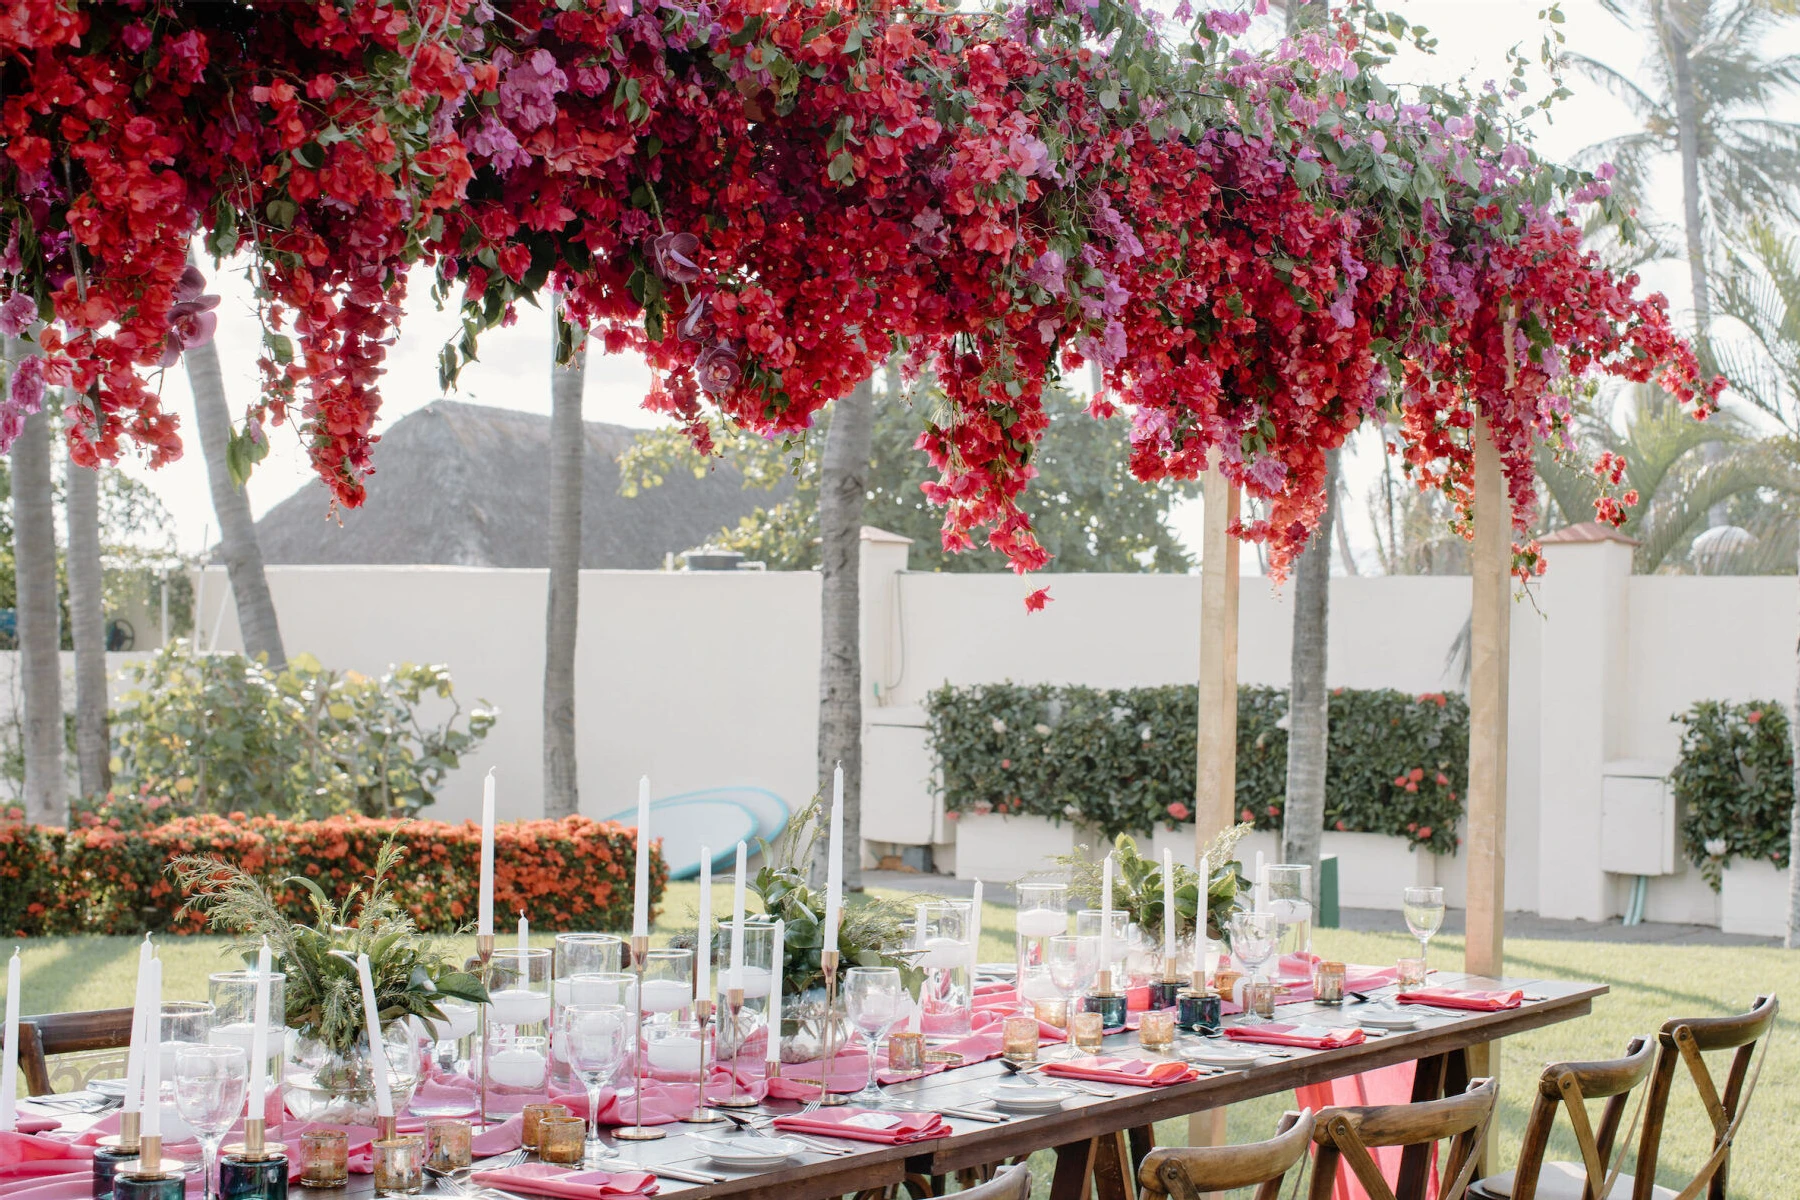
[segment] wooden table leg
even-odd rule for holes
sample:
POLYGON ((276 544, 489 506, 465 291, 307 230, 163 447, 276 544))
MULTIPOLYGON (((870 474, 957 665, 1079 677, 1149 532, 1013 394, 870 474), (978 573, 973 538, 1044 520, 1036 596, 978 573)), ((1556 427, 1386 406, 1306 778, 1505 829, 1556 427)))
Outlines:
POLYGON ((1093 1169, 1096 1151, 1096 1138, 1079 1141, 1055 1147, 1056 1158, 1050 1193, 1050 1200, 1090 1200, 1093 1169))
POLYGON ((1134 1178, 1136 1168, 1150 1152, 1156 1147, 1155 1130, 1151 1124, 1132 1128, 1129 1133, 1130 1162, 1134 1178))
POLYGON ((1132 1158, 1127 1130, 1121 1130, 1094 1138, 1093 1191, 1094 1200, 1133 1200, 1136 1193, 1132 1158))
MULTIPOLYGON (((1418 1144, 1403 1148, 1395 1195, 1401 1200, 1424 1200, 1426 1181, 1430 1174, 1433 1147, 1428 1144, 1418 1144)), ((1411 1102, 1416 1103, 1441 1098, 1445 1091, 1446 1077, 1450 1067, 1449 1055, 1439 1054, 1416 1060, 1411 1102)))

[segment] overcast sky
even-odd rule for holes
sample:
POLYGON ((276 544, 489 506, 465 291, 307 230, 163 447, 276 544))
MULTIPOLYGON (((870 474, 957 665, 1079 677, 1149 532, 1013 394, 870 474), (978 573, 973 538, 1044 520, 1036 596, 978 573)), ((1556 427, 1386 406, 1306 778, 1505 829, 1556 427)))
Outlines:
MULTIPOLYGON (((1474 83, 1506 77, 1506 48, 1521 43, 1534 55, 1543 30, 1539 0, 1399 0, 1399 9, 1437 34, 1441 44, 1435 57, 1410 56, 1387 73, 1391 81, 1444 81, 1466 76, 1474 83)), ((549 412, 549 321, 544 313, 526 306, 516 327, 488 332, 482 339, 482 361, 465 369, 457 399, 536 412, 549 412)), ((388 354, 381 417, 384 426, 437 398, 436 359, 439 346, 459 330, 453 312, 438 312, 426 296, 427 280, 420 276, 399 338, 388 354)), ((217 535, 204 466, 192 428, 192 401, 184 372, 178 368, 165 375, 166 403, 183 417, 183 432, 191 448, 181 461, 154 472, 135 460, 125 468, 152 486, 174 517, 180 550, 194 553, 217 535)), ((259 335, 247 285, 228 267, 214 282, 223 299, 218 337, 233 412, 239 413, 258 384, 254 364, 259 335)), ((1584 145, 1632 129, 1632 119, 1622 105, 1577 77, 1570 77, 1577 96, 1558 107, 1553 123, 1539 123, 1539 148, 1553 157, 1566 157, 1584 145)), ((589 358, 585 404, 587 419, 647 427, 657 420, 638 406, 648 387, 648 371, 636 357, 594 354, 589 358)), ((248 485, 257 514, 300 489, 316 500, 321 521, 329 516, 328 494, 315 478, 292 429, 273 430, 273 448, 248 485)), ((1565 0, 1569 46, 1630 72, 1639 66, 1646 50, 1642 38, 1607 15, 1596 0, 1565 0)), ((1359 557, 1373 564, 1373 547, 1363 497, 1380 470, 1377 443, 1365 433, 1354 447, 1346 471, 1352 493, 1349 529, 1359 557)), ((1645 273, 1684 316, 1690 305, 1679 270, 1655 266, 1645 273)), ((1176 529, 1197 549, 1200 529, 1198 503, 1176 512, 1176 529)), ((1659 208, 1678 212, 1678 196, 1672 194, 1659 208)))

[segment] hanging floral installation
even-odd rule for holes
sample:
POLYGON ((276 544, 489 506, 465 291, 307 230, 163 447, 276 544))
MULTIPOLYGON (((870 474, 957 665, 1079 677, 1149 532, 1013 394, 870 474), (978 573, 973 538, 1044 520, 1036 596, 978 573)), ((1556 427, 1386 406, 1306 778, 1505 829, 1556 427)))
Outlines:
MULTIPOLYGON (((1514 91, 1390 90, 1378 73, 1404 29, 1362 5, 1264 49, 1250 48, 1251 12, 1215 11, 1165 24, 1127 0, 1023 0, 983 13, 887 0, 437 0, 344 4, 16 1, 0 17, 0 327, 42 347, 0 406, 0 444, 53 384, 76 396, 69 437, 80 462, 112 461, 134 444, 160 464, 181 453, 175 420, 161 409, 159 372, 211 329, 201 275, 187 265, 194 237, 214 256, 247 255, 264 321, 263 387, 233 444, 246 468, 267 448, 267 423, 294 422, 338 503, 357 505, 374 462, 380 378, 415 268, 440 302, 461 305, 463 334, 441 352, 445 384, 477 353, 481 333, 538 301, 655 369, 647 406, 683 422, 705 449, 710 412, 769 436, 797 433, 897 350, 938 376, 949 402, 920 433, 950 547, 983 538, 1024 571, 1047 561, 1020 503, 1046 421, 1040 393, 1056 372, 1097 361, 1109 389, 1096 414, 1129 409, 1136 475, 1192 477, 1215 465, 1262 503, 1238 535, 1264 541, 1278 573, 1303 544, 1323 508, 1324 455, 1380 415, 1417 480, 1469 507, 1476 417, 1494 433, 1521 530, 1533 509, 1532 448, 1562 440, 1575 383, 1595 372, 1659 384, 1704 416, 1723 382, 1705 379, 1658 298, 1611 272, 1580 241, 1590 217, 1628 227, 1603 178, 1542 163, 1523 141, 1514 91)), ((1599 515, 1621 520, 1621 498, 1608 492, 1599 515)))

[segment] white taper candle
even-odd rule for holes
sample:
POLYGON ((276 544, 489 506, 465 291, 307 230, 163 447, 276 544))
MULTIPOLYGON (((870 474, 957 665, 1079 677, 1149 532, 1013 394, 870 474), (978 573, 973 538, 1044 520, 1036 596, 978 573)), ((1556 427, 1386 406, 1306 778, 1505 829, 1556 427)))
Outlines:
POLYGON ((145 1019, 149 981, 149 967, 153 959, 153 947, 148 932, 140 948, 133 1008, 133 1020, 127 1062, 126 1083, 122 1112, 132 1114, 140 1113, 142 1109, 144 1060, 146 1033, 145 1019))
POLYGON ((842 903, 843 821, 843 771, 840 763, 835 769, 834 776, 833 797, 829 821, 826 910, 825 927, 821 944, 822 950, 835 951, 839 949, 840 908, 842 903))
POLYGON ((733 913, 731 930, 728 987, 740 989, 743 985, 744 929, 746 894, 747 858, 747 844, 740 840, 736 846, 735 873, 733 892, 733 913))
POLYGON ((700 851, 699 911, 696 944, 696 999, 710 1001, 713 997, 711 987, 712 934, 711 867, 712 854, 709 847, 702 845, 700 851))
POLYGON ((269 1022, 270 1018, 272 955, 265 938, 258 951, 252 1019, 252 1029, 246 1115, 251 1118, 264 1117, 266 1110, 266 1095, 269 1022))
POLYGON ((357 969, 365 1016, 366 1031, 369 1043, 369 1060, 375 1088, 377 1115, 381 1117, 395 1116, 390 1086, 385 1046, 381 1035, 379 1014, 368 955, 358 954, 357 969))
POLYGON ((636 849, 633 937, 647 937, 649 930, 648 914, 649 894, 649 801, 650 797, 648 776, 640 778, 636 849))
POLYGON ((765 1062, 780 1062, 782 997, 784 982, 785 934, 785 921, 777 920, 774 926, 772 968, 769 998, 766 1057, 765 1062))
POLYGON ((480 834, 480 873, 478 903, 478 935, 493 935, 493 915, 495 874, 495 826, 496 816, 495 793, 495 770, 491 767, 485 776, 480 834))

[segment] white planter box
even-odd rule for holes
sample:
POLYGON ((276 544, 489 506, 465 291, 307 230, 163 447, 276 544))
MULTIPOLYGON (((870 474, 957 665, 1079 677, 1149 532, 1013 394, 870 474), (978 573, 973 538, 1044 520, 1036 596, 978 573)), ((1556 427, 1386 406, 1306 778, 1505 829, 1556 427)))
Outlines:
POLYGON ((1786 935, 1789 904, 1789 873, 1763 861, 1751 862, 1737 861, 1723 872, 1720 913, 1720 927, 1723 932, 1773 937, 1786 935))
POLYGON ((1083 831, 1072 822, 1053 824, 1049 819, 1036 816, 1007 816, 963 812, 955 822, 946 822, 956 838, 955 865, 957 879, 981 879, 988 882, 1009 882, 1046 867, 1050 858, 1071 853, 1077 842, 1093 843, 1093 838, 1080 836, 1083 831))

